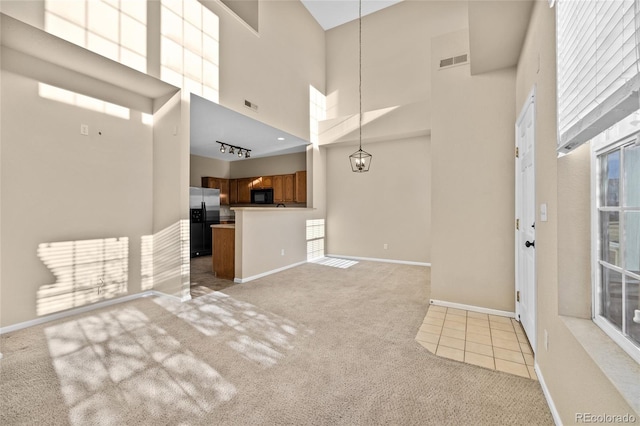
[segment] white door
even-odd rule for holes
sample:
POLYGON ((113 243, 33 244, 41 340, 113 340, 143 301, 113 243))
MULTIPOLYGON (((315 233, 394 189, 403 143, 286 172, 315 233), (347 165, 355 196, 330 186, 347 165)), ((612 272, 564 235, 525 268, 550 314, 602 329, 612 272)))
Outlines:
POLYGON ((521 323, 535 354, 536 351, 536 288, 535 265, 536 206, 535 199, 535 92, 533 90, 524 106, 516 124, 516 235, 515 239, 516 279, 516 317, 521 323))

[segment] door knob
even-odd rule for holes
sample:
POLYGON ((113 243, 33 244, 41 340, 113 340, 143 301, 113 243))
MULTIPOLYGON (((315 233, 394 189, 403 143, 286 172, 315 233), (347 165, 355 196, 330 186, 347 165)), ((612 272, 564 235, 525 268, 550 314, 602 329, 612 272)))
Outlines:
POLYGON ((535 249, 535 241, 529 242, 531 241, 526 241, 525 244, 526 247, 534 247, 535 249))

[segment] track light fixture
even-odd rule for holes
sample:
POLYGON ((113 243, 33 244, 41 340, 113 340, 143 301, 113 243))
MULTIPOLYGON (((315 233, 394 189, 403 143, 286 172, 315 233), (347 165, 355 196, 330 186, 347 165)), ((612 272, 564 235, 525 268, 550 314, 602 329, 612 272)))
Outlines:
POLYGON ((250 152, 251 150, 237 146, 232 145, 219 141, 215 141, 220 144, 220 152, 223 153, 227 152, 231 154, 235 154, 237 149, 237 154, 238 158, 242 158, 244 155, 244 158, 250 158, 250 152))

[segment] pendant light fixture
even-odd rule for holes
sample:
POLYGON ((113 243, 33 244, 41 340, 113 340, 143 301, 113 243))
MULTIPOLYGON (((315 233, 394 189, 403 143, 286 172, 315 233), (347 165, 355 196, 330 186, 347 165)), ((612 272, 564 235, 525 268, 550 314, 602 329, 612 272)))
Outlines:
POLYGON ((359 101, 359 150, 349 156, 352 171, 357 173, 368 172, 371 165, 372 155, 363 150, 362 149, 362 125, 363 121, 362 114, 362 0, 359 0, 359 17, 358 21, 359 25, 359 101))

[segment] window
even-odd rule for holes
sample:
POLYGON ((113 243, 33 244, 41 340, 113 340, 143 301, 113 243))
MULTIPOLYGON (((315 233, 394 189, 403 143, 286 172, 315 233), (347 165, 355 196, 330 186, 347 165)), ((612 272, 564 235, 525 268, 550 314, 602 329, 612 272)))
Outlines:
POLYGON ((69 1, 47 0, 45 4, 45 30, 51 34, 88 49, 94 52, 142 72, 146 72, 147 64, 147 2, 143 0, 89 0, 69 1))
POLYGON ((558 152, 567 154, 585 142, 592 141, 592 224, 593 312, 594 322, 639 363, 640 356, 640 144, 636 143, 635 135, 640 134, 640 100, 638 93, 640 86, 640 0, 559 0, 556 9, 557 31, 558 152))
POLYGON ((596 238, 594 242, 595 265, 594 312, 594 321, 599 325, 633 357, 640 362, 640 188, 640 144, 636 143, 636 137, 632 136, 617 143, 609 144, 595 152, 596 175, 594 197, 596 205, 594 221, 596 238))
POLYGON ((307 260, 311 260, 321 258, 324 256, 324 248, 325 226, 324 219, 311 219, 306 221, 307 258, 307 260))

